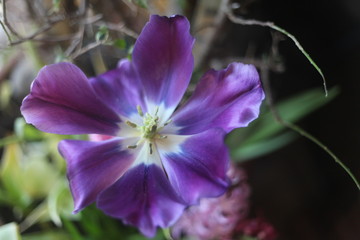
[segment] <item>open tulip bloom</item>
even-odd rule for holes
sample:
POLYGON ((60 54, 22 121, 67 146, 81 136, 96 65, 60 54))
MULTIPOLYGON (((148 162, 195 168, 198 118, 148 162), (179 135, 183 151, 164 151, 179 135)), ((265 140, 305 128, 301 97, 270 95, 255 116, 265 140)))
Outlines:
POLYGON ((178 108, 178 105, 190 81, 194 63, 192 52, 194 40, 189 31, 190 27, 187 19, 182 16, 164 17, 152 15, 136 42, 131 60, 121 60, 116 68, 96 77, 88 79, 80 69, 71 63, 59 63, 43 67, 31 86, 30 94, 24 99, 21 110, 26 120, 42 131, 59 134, 97 134, 113 136, 102 141, 63 140, 59 145, 59 151, 67 162, 67 174, 74 202, 74 213, 78 212, 95 201, 98 208, 109 215, 121 219, 124 223, 136 226, 145 236, 154 236, 158 227, 168 227, 178 219, 186 207, 198 203, 200 198, 219 196, 225 192, 229 182, 226 175, 229 164, 228 150, 224 143, 224 136, 234 128, 245 127, 259 115, 259 108, 264 96, 258 74, 254 66, 240 63, 232 63, 225 69, 218 71, 210 70, 201 78, 194 92, 187 102, 178 108))

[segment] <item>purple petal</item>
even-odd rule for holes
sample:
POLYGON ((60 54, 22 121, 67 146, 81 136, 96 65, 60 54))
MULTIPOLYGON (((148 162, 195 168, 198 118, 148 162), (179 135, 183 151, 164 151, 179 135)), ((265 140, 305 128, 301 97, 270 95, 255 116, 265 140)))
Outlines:
POLYGON ((109 71, 96 77, 89 79, 92 85, 97 94, 104 102, 108 106, 121 115, 129 117, 133 113, 137 113, 137 105, 141 106, 142 110, 146 111, 146 107, 144 104, 144 99, 142 86, 136 74, 130 61, 126 60, 122 60, 119 64, 117 68, 109 71))
POLYGON ((163 170, 156 165, 149 165, 141 164, 130 170, 118 181, 108 189, 101 193, 97 201, 97 206, 107 214, 114 217, 123 219, 124 223, 133 225, 138 227, 143 234, 149 237, 155 236, 157 226, 165 228, 173 224, 181 215, 185 207, 180 197, 173 190, 163 170))
POLYGON ((219 128, 217 129, 213 129, 191 136, 180 146, 181 150, 177 153, 162 153, 162 161, 171 184, 176 191, 184 200, 187 204, 194 204, 198 203, 199 198, 208 197, 215 197, 219 196, 225 192, 228 186, 228 180, 226 175, 229 165, 229 156, 227 148, 224 143, 224 138, 225 132, 219 128))
POLYGON ((99 142, 95 142, 72 140, 64 140, 60 142, 59 147, 60 152, 67 162, 67 174, 69 181, 71 190, 74 200, 74 212, 78 212, 85 207, 95 201, 99 193, 107 188, 119 179, 130 166, 135 158, 135 156, 130 154, 130 152, 126 150, 122 150, 122 140, 115 138, 110 140, 99 142))
POLYGON ((235 128, 247 126, 250 122, 258 117, 260 105, 264 97, 264 93, 262 89, 258 74, 254 66, 240 63, 232 63, 226 69, 219 71, 212 70, 206 73, 201 79, 192 96, 186 104, 174 114, 173 119, 174 124, 180 128, 179 133, 184 134, 192 134, 200 132, 210 128, 220 127, 228 132, 235 128))
POLYGON ((175 108, 182 97, 188 85, 193 69, 193 63, 192 48, 194 41, 193 37, 189 33, 190 26, 188 21, 184 16, 163 17, 152 15, 150 20, 143 29, 139 37, 136 42, 133 53, 133 59, 134 67, 139 76, 145 91, 147 99, 154 104, 159 105, 164 102, 166 106, 175 108))
POLYGON ((83 72, 73 64, 67 63, 59 63, 43 67, 32 85, 30 93, 24 100, 21 107, 21 111, 26 121, 32 124, 39 129, 46 132, 61 134, 74 134, 95 133, 113 135, 118 131, 118 127, 119 117, 101 101, 100 101, 83 72))

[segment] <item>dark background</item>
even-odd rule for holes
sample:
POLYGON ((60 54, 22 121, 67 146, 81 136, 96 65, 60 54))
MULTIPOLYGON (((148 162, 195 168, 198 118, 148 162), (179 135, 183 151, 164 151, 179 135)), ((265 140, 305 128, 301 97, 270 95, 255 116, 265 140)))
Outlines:
MULTIPOLYGON (((315 1, 259 0, 246 5, 250 1, 238 1, 249 8, 241 11, 243 17, 274 22, 295 36, 323 71, 327 80, 328 87, 340 86, 341 94, 331 103, 305 118, 299 125, 315 136, 333 151, 352 171, 356 177, 360 180, 359 161, 360 150, 359 103, 360 33, 360 1, 352 0, 319 0, 315 1)), ((245 164, 253 191, 252 198, 256 209, 262 212, 278 231, 281 239, 328 239, 355 240, 360 239, 360 215, 359 192, 350 178, 338 164, 320 148, 304 138, 299 138, 286 147, 271 154, 245 164)), ((322 86, 321 77, 289 39, 279 43, 280 53, 285 63, 285 71, 281 73, 271 73, 270 80, 275 101, 307 89, 322 86)), ((235 25, 230 22, 229 39, 245 39, 255 42, 260 53, 269 47, 269 29, 251 26, 247 27, 235 25)), ((242 47, 233 51, 245 51, 242 47)), ((240 46, 233 42, 232 47, 240 46)))

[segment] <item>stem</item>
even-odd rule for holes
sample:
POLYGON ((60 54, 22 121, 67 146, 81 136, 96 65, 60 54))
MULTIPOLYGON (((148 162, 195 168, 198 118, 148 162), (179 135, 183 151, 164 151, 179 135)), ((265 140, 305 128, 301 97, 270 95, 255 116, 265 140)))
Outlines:
POLYGON ((5 138, 0 139, 0 147, 3 147, 10 144, 15 143, 21 142, 21 139, 16 136, 12 135, 14 136, 3 137, 5 138))

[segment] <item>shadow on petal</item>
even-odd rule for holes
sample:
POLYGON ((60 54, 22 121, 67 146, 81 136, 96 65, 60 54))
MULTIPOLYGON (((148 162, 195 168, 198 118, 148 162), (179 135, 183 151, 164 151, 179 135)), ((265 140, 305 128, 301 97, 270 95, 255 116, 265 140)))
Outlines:
POLYGON ((135 155, 132 155, 125 147, 125 150, 122 149, 123 141, 117 138, 115 138, 110 140, 98 142, 94 142, 74 140, 64 140, 60 142, 59 147, 60 152, 67 162, 67 174, 69 181, 71 190, 74 200, 74 211, 75 213, 79 211, 96 200, 97 197, 100 192, 106 189, 120 178, 127 170, 135 159, 135 155))
POLYGON ((154 237, 157 227, 166 228, 173 224, 180 216, 186 206, 179 196, 175 192, 171 186, 163 170, 154 164, 150 165, 141 164, 131 169, 120 179, 113 185, 99 195, 97 202, 97 206, 107 214, 116 218, 122 219, 124 223, 138 227, 143 234, 149 237, 154 237))
POLYGON ((264 97, 264 95, 258 73, 254 66, 240 63, 232 63, 225 69, 219 71, 211 70, 206 73, 201 79, 190 99, 177 111, 174 113, 173 120, 174 125, 178 127, 180 134, 193 134, 201 132, 211 128, 215 128, 219 127, 228 132, 235 128, 246 127, 250 122, 258 117, 260 105, 264 97))
POLYGON ((229 166, 229 154, 227 148, 224 143, 224 138, 225 132, 219 128, 217 129, 213 129, 191 136, 180 145, 181 151, 174 153, 162 153, 164 167, 167 173, 172 186, 188 205, 197 204, 200 198, 209 197, 215 197, 219 196, 225 192, 229 183, 226 173, 229 166))

